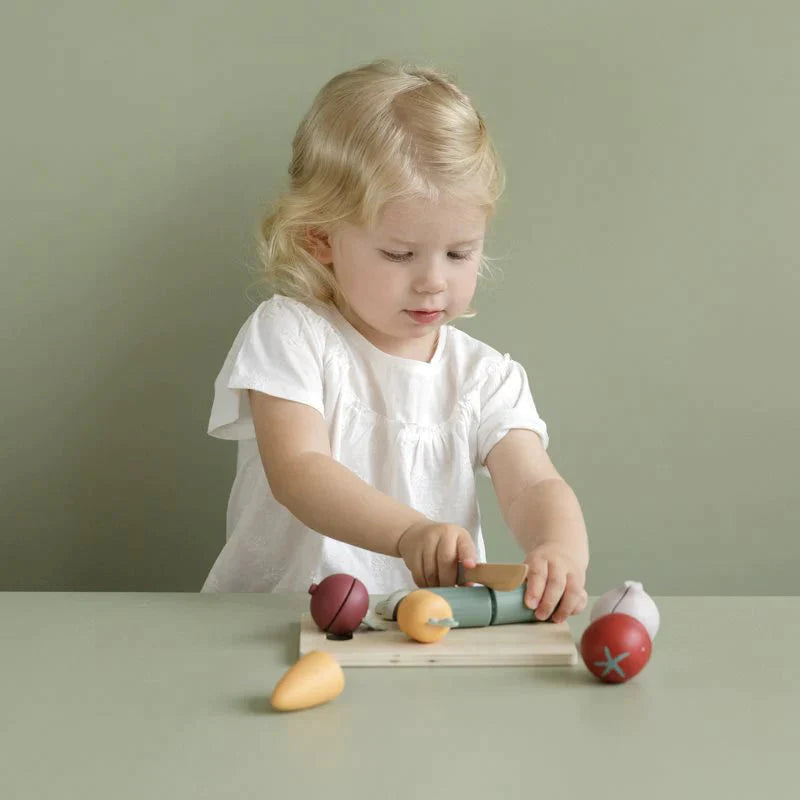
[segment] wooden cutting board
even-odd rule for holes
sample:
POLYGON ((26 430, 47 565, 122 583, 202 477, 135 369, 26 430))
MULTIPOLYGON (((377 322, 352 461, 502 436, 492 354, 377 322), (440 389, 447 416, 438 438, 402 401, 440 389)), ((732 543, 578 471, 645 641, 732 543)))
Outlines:
POLYGON ((440 642, 424 644, 411 640, 392 622, 385 622, 390 630, 382 631, 358 629, 350 640, 330 640, 316 625, 308 612, 301 616, 299 649, 301 657, 314 649, 329 652, 342 667, 413 666, 523 666, 574 665, 579 658, 568 623, 524 623, 460 629, 454 627, 440 642))

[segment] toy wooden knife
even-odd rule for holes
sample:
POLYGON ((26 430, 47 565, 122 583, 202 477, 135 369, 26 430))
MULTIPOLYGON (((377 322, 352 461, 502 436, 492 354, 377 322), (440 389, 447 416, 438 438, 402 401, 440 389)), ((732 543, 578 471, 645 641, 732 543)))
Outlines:
POLYGON ((465 568, 460 561, 458 564, 457 585, 464 585, 468 583, 478 583, 498 591, 512 591, 521 585, 528 575, 528 564, 490 563, 481 563, 472 568, 465 568))

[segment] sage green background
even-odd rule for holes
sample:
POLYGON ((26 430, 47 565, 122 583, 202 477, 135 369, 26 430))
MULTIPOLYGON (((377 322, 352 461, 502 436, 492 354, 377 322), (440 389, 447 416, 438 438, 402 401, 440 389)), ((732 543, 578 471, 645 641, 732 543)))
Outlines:
MULTIPOLYGON (((590 595, 635 578, 655 595, 795 594, 800 551, 796 456, 800 447, 798 345, 800 174, 800 10, 795 2, 674 2, 593 0, 585 2, 412 2, 371 5, 357 2, 81 2, 4 5, 0 16, 3 104, 0 331, 2 458, 0 590, 198 590, 224 540, 225 506, 234 470, 235 446, 206 436, 213 381, 237 330, 258 299, 251 288, 257 265, 252 233, 262 208, 285 183, 293 132, 316 92, 331 75, 379 56, 434 64, 453 72, 485 117, 507 166, 509 183, 487 246, 503 271, 479 290, 477 318, 459 325, 523 363, 552 437, 550 455, 581 499, 591 539, 590 595)), ((511 560, 520 557, 484 480, 481 492, 490 559, 511 560)))

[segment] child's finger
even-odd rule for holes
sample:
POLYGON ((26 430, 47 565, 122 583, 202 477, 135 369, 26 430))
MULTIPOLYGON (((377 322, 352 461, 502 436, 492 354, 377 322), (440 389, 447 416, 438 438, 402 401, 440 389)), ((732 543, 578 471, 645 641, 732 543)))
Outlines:
POLYGON ((552 565, 549 565, 548 578, 544 592, 535 613, 536 618, 543 620, 547 619, 552 613, 562 596, 566 585, 566 578, 563 573, 555 571, 552 565))
POLYGON ((582 609, 583 595, 585 594, 572 574, 568 574, 566 582, 565 590, 561 599, 551 617, 553 622, 558 623, 565 621, 571 614, 578 613, 582 609))
POLYGON ((438 559, 437 552, 439 543, 439 539, 431 536, 424 544, 422 550, 422 563, 425 586, 430 587, 434 587, 439 586, 438 569, 438 559))
POLYGON ((438 576, 441 586, 455 586, 457 578, 458 542, 457 537, 445 537, 440 541, 437 553, 438 563, 438 576))
POLYGON ((548 574, 548 565, 546 560, 542 559, 534 559, 529 562, 529 570, 527 578, 527 585, 524 602, 529 608, 533 609, 537 608, 546 585, 548 574))
POLYGON ((420 588, 424 588, 425 582, 423 567, 422 563, 421 554, 418 553, 413 563, 407 565, 412 574, 415 585, 420 588))
POLYGON ((463 563, 464 567, 471 568, 477 566, 477 553, 474 542, 468 532, 465 531, 458 536, 457 543, 457 560, 463 563))
POLYGON ((580 581, 570 574, 568 577, 568 586, 571 579, 575 589, 574 594, 575 600, 570 614, 579 614, 584 610, 588 602, 588 594, 580 581))

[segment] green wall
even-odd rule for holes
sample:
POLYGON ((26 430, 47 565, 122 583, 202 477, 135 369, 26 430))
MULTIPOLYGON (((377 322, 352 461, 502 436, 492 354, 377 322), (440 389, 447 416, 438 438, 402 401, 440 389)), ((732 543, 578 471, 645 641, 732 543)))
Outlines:
MULTIPOLYGON (((800 557, 796 456, 800 449, 798 343, 800 176, 800 10, 795 2, 614 2, 406 2, 377 8, 354 2, 81 2, 5 5, 0 18, 0 59, 3 102, 0 335, 2 447, 0 590, 198 590, 224 540, 225 507, 234 469, 235 446, 205 435, 214 378, 238 328, 258 299, 248 293, 257 263, 251 234, 261 209, 285 182, 293 132, 319 87, 336 72, 380 56, 429 62, 454 72, 486 118, 508 168, 509 186, 487 245, 503 272, 479 290, 477 318, 459 325, 524 363, 552 438, 550 456, 579 494, 593 550, 587 587, 595 595, 631 577, 656 594, 794 594, 800 557)), ((518 555, 485 480, 481 490, 490 559, 512 560, 518 555)))

